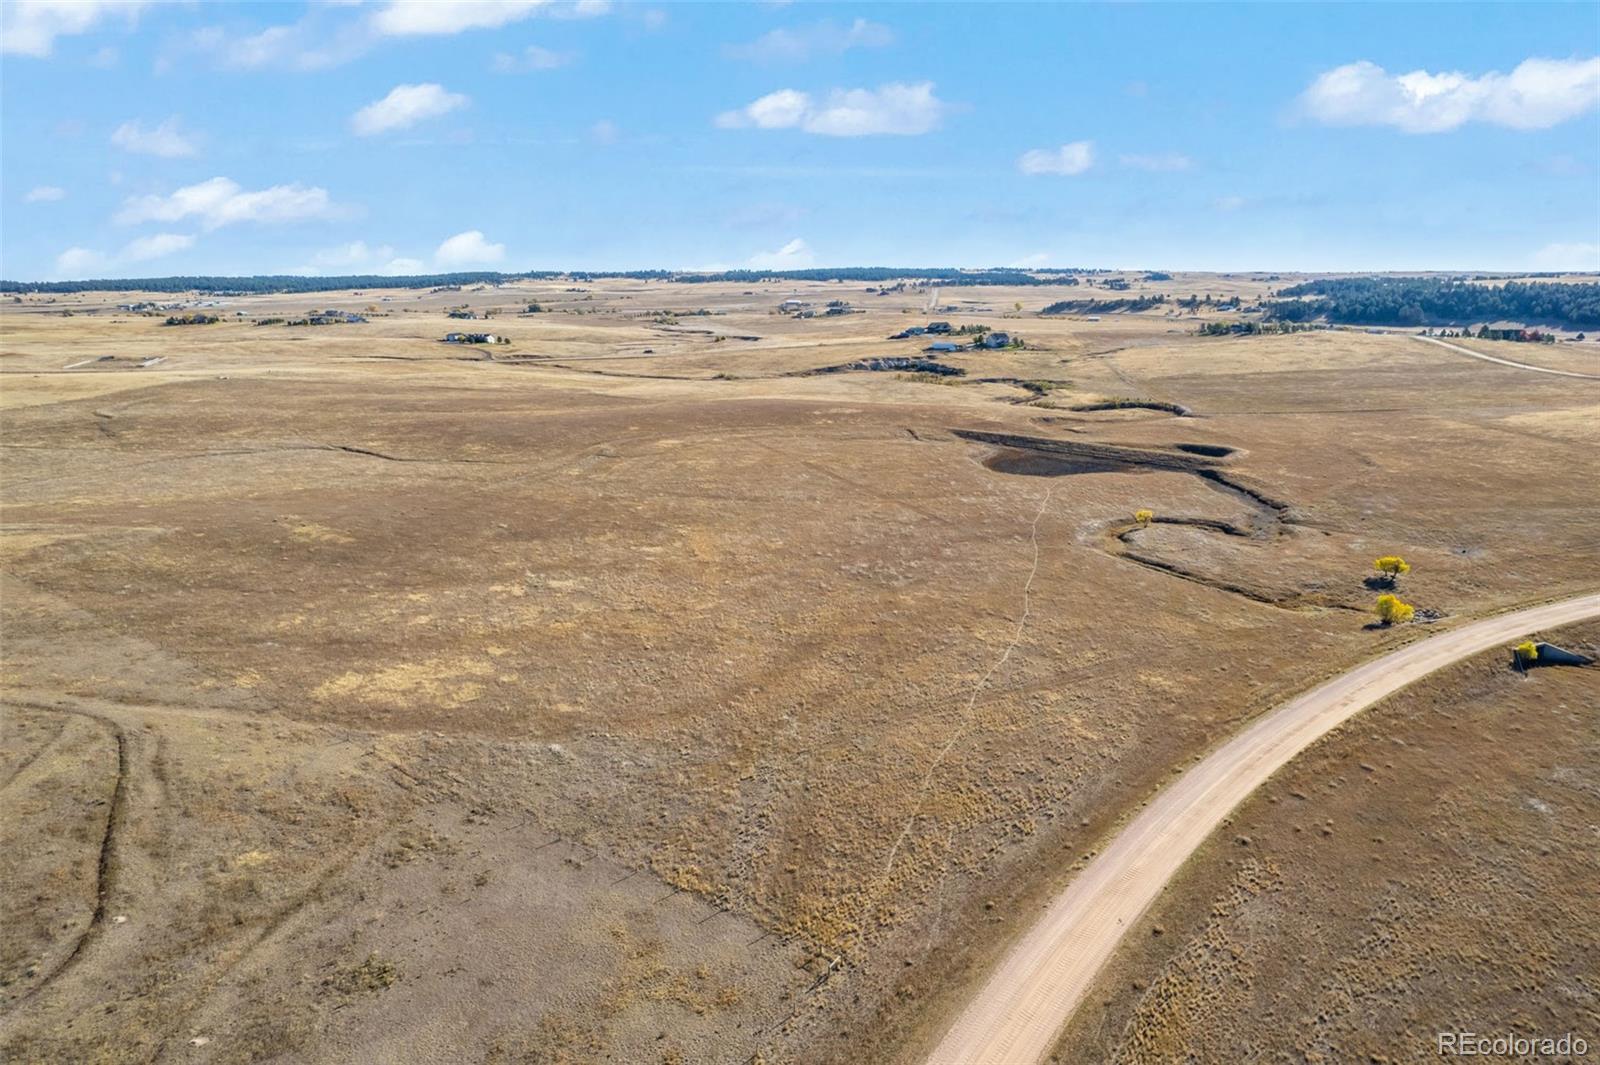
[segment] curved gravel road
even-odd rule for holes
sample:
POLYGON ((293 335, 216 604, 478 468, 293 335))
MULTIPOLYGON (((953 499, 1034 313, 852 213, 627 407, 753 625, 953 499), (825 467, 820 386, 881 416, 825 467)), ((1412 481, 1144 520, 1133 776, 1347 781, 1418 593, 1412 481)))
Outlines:
POLYGON ((1436 338, 1423 336, 1415 338, 1486 362, 1552 375, 1592 380, 1600 380, 1600 375, 1595 375, 1549 368, 1505 359, 1479 352, 1460 345, 1450 343, 1436 338))
POLYGON ((1534 632, 1600 616, 1600 592, 1480 620, 1413 643, 1361 665, 1265 714, 1159 793, 1069 885, 1012 948, 952 1026, 928 1060, 935 1065, 1030 1065, 1045 1059, 1082 996, 1121 939, 1189 857, 1250 793, 1309 744, 1363 709, 1443 666, 1534 632))

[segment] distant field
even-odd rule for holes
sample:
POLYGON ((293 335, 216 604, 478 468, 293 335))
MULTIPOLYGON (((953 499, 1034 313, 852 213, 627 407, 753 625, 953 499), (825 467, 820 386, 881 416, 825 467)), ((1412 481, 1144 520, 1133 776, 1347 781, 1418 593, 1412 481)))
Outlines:
MULTIPOLYGON (((1593 476, 1600 385, 1486 363, 1388 331, 1201 339, 1195 328, 1221 311, 1039 317, 1085 287, 954 288, 877 293, 878 285, 546 280, 441 292, 398 290, 201 298, 218 325, 174 326, 114 307, 164 294, 31 294, 0 305, 0 415, 4 427, 0 619, 5 632, 4 840, 19 854, 0 913, 0 1046, 15 1060, 330 1060, 367 1052, 434 1061, 896 1061, 928 1036, 1077 860, 1171 773, 1257 712, 1415 632, 1367 630, 1371 558, 1397 552, 1413 563, 1403 593, 1437 623, 1600 586, 1593 476), (921 354, 929 338, 884 339, 930 319, 1020 334, 1025 347, 937 355, 960 375, 822 368, 921 354), (329 308, 365 314, 367 323, 310 327, 252 324, 329 308), (788 298, 861 312, 800 319, 776 310, 788 298), (439 342, 453 329, 507 334, 492 348, 439 342)), ((1182 274, 1115 293, 1260 297, 1286 281, 1182 274)), ((1600 343, 1474 345, 1535 364, 1590 366, 1600 343)), ((1111 995, 1111 1021, 1077 1045, 1108 1048, 1139 1002, 1111 995)), ((1480 747, 1443 748, 1437 764, 1468 772, 1480 747)), ((1490 823, 1463 813, 1463 839, 1490 823)))

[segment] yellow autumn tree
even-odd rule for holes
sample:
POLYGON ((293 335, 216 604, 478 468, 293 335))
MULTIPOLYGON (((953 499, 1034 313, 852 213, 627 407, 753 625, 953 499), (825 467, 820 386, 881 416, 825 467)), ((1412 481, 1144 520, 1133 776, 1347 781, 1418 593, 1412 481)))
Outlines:
POLYGON ((1391 587, 1396 583, 1398 577, 1408 573, 1411 567, 1400 556, 1384 556, 1375 560, 1374 565, 1375 570, 1386 577, 1391 587))
POLYGON ((1375 611, 1382 624, 1389 625, 1404 623, 1411 621, 1414 616, 1414 607, 1402 601, 1395 595, 1386 593, 1378 596, 1375 607, 1375 611))
POLYGON ((1140 509, 1135 512, 1134 516, 1134 520, 1142 526, 1148 526, 1154 519, 1155 515, 1152 509, 1140 509))

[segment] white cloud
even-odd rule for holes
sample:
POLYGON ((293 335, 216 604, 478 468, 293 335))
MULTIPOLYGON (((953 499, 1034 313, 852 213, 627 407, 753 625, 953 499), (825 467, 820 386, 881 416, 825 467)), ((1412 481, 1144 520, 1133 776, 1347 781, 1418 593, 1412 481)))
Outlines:
POLYGON ((798 125, 812 109, 809 94, 786 88, 769 94, 736 111, 724 112, 717 116, 715 124, 723 128, 741 128, 752 127, 766 129, 788 128, 798 125))
POLYGON ((1212 202, 1213 208, 1219 211, 1228 213, 1235 212, 1246 206, 1248 201, 1244 197, 1236 195, 1228 195, 1215 198, 1212 202))
POLYGON ((1052 175, 1069 176, 1084 173, 1094 164, 1093 141, 1078 141, 1062 145, 1058 148, 1048 149, 1034 149, 1026 152, 1017 159, 1017 166, 1020 172, 1027 175, 1052 175))
POLYGON ((814 265, 814 256, 811 249, 803 239, 795 238, 776 251, 758 253, 750 258, 749 265, 754 268, 779 270, 802 269, 814 265))
POLYGON ((269 27, 257 33, 237 37, 216 26, 194 32, 191 39, 193 47, 205 54, 218 67, 246 70, 278 68, 305 72, 326 69, 354 59, 367 52, 373 42, 371 32, 363 24, 330 20, 322 9, 313 7, 308 15, 293 23, 269 27))
POLYGON ((361 239, 344 244, 319 250, 312 254, 308 263, 294 268, 291 272, 310 275, 371 274, 389 275, 422 273, 425 269, 425 263, 419 259, 395 256, 395 248, 387 244, 371 245, 361 239))
POLYGON ((386 245, 370 246, 364 241, 359 240, 313 253, 312 264, 319 269, 347 269, 366 268, 377 262, 393 259, 395 253, 393 247, 386 245))
POLYGON ((1546 271, 1600 271, 1600 243, 1569 242, 1565 243, 1558 242, 1546 245, 1532 256, 1535 269, 1546 271))
POLYGON ((722 128, 799 129, 809 133, 832 136, 919 135, 938 128, 947 106, 935 96, 932 81, 914 84, 892 83, 874 89, 833 90, 820 106, 806 93, 791 89, 780 90, 762 97, 743 108, 716 115, 715 124, 722 128))
POLYGON ((894 42, 894 34, 887 26, 858 18, 851 25, 842 27, 828 19, 806 27, 773 29, 750 43, 724 46, 724 53, 732 58, 764 62, 803 62, 817 55, 837 55, 854 48, 871 48, 886 47, 894 42))
POLYGON ((385 97, 360 109, 351 117, 351 126, 356 135, 367 136, 408 127, 425 120, 443 115, 466 105, 470 101, 466 95, 448 92, 437 83, 398 85, 385 97))
POLYGON ((1119 161, 1124 167, 1152 172, 1177 172, 1189 170, 1193 164, 1192 158, 1180 153, 1164 153, 1162 154, 1124 154, 1119 156, 1119 161))
POLYGON ((118 50, 111 46, 104 46, 91 55, 88 61, 89 65, 98 69, 110 69, 116 66, 120 58, 118 50))
POLYGON ((59 278, 84 279, 97 274, 104 276, 108 272, 130 265, 163 257, 194 246, 195 238, 190 235, 171 233, 159 233, 132 240, 113 256, 97 250, 79 247, 72 247, 58 255, 55 262, 55 273, 59 278))
POLYGON ((107 14, 116 14, 132 24, 146 0, 8 0, 0 6, 0 52, 41 58, 50 56, 56 37, 81 34, 91 31, 107 14))
POLYGON ((602 16, 610 13, 614 7, 610 0, 576 0, 576 2, 552 4, 547 10, 551 16, 560 19, 584 19, 602 16))
POLYGON ((125 122, 114 131, 111 138, 112 144, 126 151, 168 158, 193 156, 197 150, 193 140, 179 129, 179 119, 175 116, 164 121, 152 129, 146 130, 138 120, 125 122))
POLYGON ((41 185, 33 188, 24 197, 24 202, 31 203, 56 202, 63 200, 66 196, 66 191, 58 187, 41 185))
POLYGON ((590 127, 589 134, 591 140, 595 143, 601 145, 611 145, 616 143, 620 135, 619 130, 615 123, 608 119, 603 119, 596 122, 590 127))
POLYGON ((472 29, 495 28, 526 19, 548 6, 548 0, 455 0, 449 3, 438 0, 393 0, 372 15, 371 25, 378 33, 389 35, 437 35, 454 34, 472 29))
MULTIPOLYGON (((499 28, 543 13, 558 18, 587 18, 607 13, 611 5, 605 0, 400 0, 367 9, 371 13, 351 19, 337 9, 358 4, 328 0, 309 6, 306 14, 296 21, 241 36, 220 27, 210 27, 191 33, 188 46, 216 66, 232 69, 284 69, 310 72, 340 65, 364 55, 387 38, 455 34, 469 30, 499 28)), ((533 46, 520 53, 503 52, 494 57, 494 68, 508 72, 542 69, 564 64, 573 58, 533 46)))
POLYGON ((1600 61, 1599 57, 1585 60, 1526 59, 1507 75, 1492 71, 1477 78, 1458 72, 1432 73, 1421 69, 1394 76, 1376 64, 1364 60, 1334 68, 1318 76, 1300 97, 1300 109, 1312 119, 1330 125, 1389 125, 1409 133, 1447 132, 1473 120, 1516 129, 1544 129, 1585 113, 1600 104, 1600 61))
POLYGON ((1045 266, 1050 263, 1052 257, 1049 253, 1039 252, 1030 254, 1008 264, 1011 268, 1025 269, 1045 266))
POLYGON ((55 262, 55 271, 58 277, 77 279, 85 279, 105 265, 107 257, 101 252, 79 247, 72 247, 58 255, 55 262))
POLYGON ((808 132, 836 136, 854 136, 880 134, 915 135, 930 132, 940 124, 946 106, 933 95, 933 82, 913 84, 892 83, 881 87, 876 92, 862 89, 832 92, 826 106, 806 118, 803 128, 808 132))
POLYGON ((528 45, 520 54, 498 53, 493 57, 492 64, 494 70, 503 73, 523 73, 556 69, 570 64, 574 58, 573 54, 553 51, 537 45, 528 45))
POLYGON ((127 199, 115 219, 120 224, 135 224, 147 221, 171 222, 195 217, 207 231, 239 222, 282 223, 333 217, 339 213, 325 189, 294 184, 273 186, 259 191, 247 191, 230 179, 218 176, 205 182, 180 188, 169 196, 149 195, 127 199))
POLYGON ((470 265, 487 265, 501 262, 505 256, 505 244, 489 242, 481 231, 471 230, 452 236, 441 243, 434 254, 435 262, 442 267, 458 267, 470 265))
POLYGON ((139 262, 166 256, 193 246, 195 239, 192 235, 169 233, 161 233, 135 239, 125 246, 119 257, 122 261, 139 262))

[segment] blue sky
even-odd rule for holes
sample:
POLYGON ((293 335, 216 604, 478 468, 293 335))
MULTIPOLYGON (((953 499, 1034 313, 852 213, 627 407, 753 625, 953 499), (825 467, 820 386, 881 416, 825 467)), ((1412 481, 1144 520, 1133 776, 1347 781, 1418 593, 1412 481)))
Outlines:
POLYGON ((14 279, 207 273, 421 272, 447 269, 797 267, 817 265, 1128 266, 1204 269, 1555 269, 1600 267, 1600 24, 1593 4, 916 5, 524 3, 151 4, 4 2, 0 110, 0 275, 14 279))

